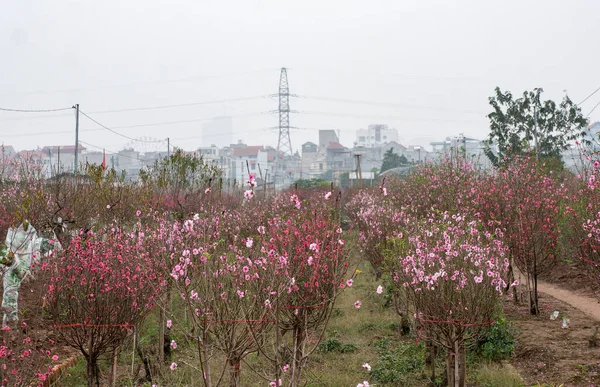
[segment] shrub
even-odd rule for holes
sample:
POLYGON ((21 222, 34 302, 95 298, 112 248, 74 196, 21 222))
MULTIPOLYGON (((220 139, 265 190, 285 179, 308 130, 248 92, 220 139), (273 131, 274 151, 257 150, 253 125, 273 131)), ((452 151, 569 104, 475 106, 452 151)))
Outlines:
POLYGON ((340 340, 334 337, 333 337, 321 342, 318 346, 318 350, 325 353, 329 352, 350 353, 355 352, 359 348, 353 344, 342 344, 340 340))
POLYGON ((515 335, 515 329, 512 323, 506 320, 505 316, 499 316, 496 320, 487 330, 477 344, 477 351, 481 356, 490 361, 497 361, 509 359, 513 355, 516 342, 515 335))
POLYGON ((372 380, 381 383, 394 383, 394 385, 406 385, 410 379, 419 378, 425 365, 424 358, 425 351, 423 345, 403 344, 392 350, 389 349, 389 342, 385 339, 374 343, 380 356, 379 360, 375 364, 372 368, 371 375, 372 380))

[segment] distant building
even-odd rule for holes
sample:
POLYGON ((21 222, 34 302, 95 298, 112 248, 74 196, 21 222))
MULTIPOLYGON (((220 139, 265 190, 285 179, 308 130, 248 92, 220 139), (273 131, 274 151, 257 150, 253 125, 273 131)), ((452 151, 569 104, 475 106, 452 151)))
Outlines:
POLYGON ((325 150, 330 144, 335 142, 338 143, 339 139, 337 133, 333 130, 319 130, 319 150, 325 150))
POLYGON ((221 117, 216 117, 209 122, 202 125, 202 141, 203 145, 213 144, 219 147, 224 147, 230 145, 233 140, 233 121, 231 116, 223 116, 221 117))
MULTIPOLYGON (((357 146, 352 149, 352 155, 360 155, 360 161, 361 169, 362 173, 374 170, 379 171, 381 168, 384 150, 380 147, 372 148, 357 146)), ((394 153, 399 153, 398 148, 394 147, 394 153)))
POLYGON ((359 129, 356 133, 356 141, 355 146, 369 148, 374 147, 378 147, 386 143, 399 141, 397 129, 389 128, 388 125, 375 124, 373 125, 369 125, 367 129, 359 129))
POLYGON ((318 145, 312 142, 306 142, 301 146, 302 152, 301 168, 300 179, 308 179, 315 178, 323 172, 319 172, 315 174, 313 172, 313 164, 315 163, 318 153, 318 145))
MULTIPOLYGON (((49 166, 53 174, 65 172, 74 172, 75 158, 75 145, 65 145, 61 146, 45 146, 39 151, 49 158, 49 166)), ((78 154, 85 152, 86 148, 80 144, 78 147, 78 154)), ((85 162, 80 156, 79 161, 80 165, 85 162)))
POLYGON ((332 142, 327 147, 326 153, 327 173, 324 177, 328 180, 340 182, 340 174, 354 170, 356 169, 351 151, 338 142, 332 142))
POLYGON ((354 168, 352 155, 349 149, 340 144, 337 134, 334 130, 319 130, 319 145, 312 142, 307 142, 302 145, 302 159, 300 165, 300 174, 296 177, 306 179, 321 178, 333 181, 338 181, 341 173, 348 172, 354 168))
POLYGON ((258 165, 260 164, 262 169, 266 168, 268 163, 268 155, 263 146, 249 146, 242 144, 245 146, 241 147, 239 142, 237 147, 233 148, 230 164, 230 178, 234 180, 237 185, 243 185, 248 177, 248 173, 252 173, 258 176, 259 174, 259 170, 258 165))
POLYGON ((403 155, 407 159, 409 163, 425 163, 430 161, 433 159, 433 155, 424 147, 420 145, 409 145, 399 154, 403 155))
POLYGON ((476 168, 485 169, 489 169, 493 166, 490 160, 485 154, 485 146, 483 141, 477 139, 465 137, 464 135, 460 134, 458 136, 452 137, 448 137, 443 141, 429 143, 433 148, 433 156, 437 158, 444 157, 452 159, 459 157, 467 158, 476 168))

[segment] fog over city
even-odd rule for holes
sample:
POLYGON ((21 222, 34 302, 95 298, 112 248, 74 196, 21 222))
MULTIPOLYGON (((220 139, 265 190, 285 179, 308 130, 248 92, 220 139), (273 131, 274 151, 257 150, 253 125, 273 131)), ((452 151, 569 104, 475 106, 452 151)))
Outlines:
MULTIPOLYGON (((216 116, 232 117, 232 142, 277 146, 277 97, 281 67, 287 67, 291 97, 291 144, 295 153, 305 141, 317 141, 319 128, 338 130, 340 143, 351 148, 358 130, 378 122, 397 129, 401 144, 423 145, 459 134, 484 140, 488 132, 488 98, 497 86, 516 95, 539 86, 545 89, 544 97, 560 101, 566 92, 577 104, 600 85, 598 44, 600 3, 594 0, 558 1, 376 1, 340 0, 289 2, 275 1, 106 1, 88 2, 23 0, 3 3, 0 18, 0 108, 29 110, 67 108, 75 104, 101 124, 131 138, 155 141, 170 138, 173 145, 189 150, 213 143, 210 122, 216 116)), ((0 135, 3 143, 19 150, 52 145, 74 144, 74 111, 35 113, 0 111, 0 135)), ((80 141, 115 152, 134 142, 81 117, 80 141)), ((598 94, 580 106, 586 115, 598 101, 598 94)), ((166 148, 166 143, 145 142, 143 148, 166 148)), ((590 116, 591 122, 600 119, 600 108, 590 116)))

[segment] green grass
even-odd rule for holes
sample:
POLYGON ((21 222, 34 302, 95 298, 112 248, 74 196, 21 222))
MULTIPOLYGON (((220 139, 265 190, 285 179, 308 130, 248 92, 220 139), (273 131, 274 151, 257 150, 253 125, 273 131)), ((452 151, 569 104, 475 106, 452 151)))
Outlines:
POLYGON ((474 384, 480 387, 524 387, 525 385, 523 380, 520 376, 512 367, 502 366, 498 364, 492 364, 488 365, 483 365, 473 373, 474 384))

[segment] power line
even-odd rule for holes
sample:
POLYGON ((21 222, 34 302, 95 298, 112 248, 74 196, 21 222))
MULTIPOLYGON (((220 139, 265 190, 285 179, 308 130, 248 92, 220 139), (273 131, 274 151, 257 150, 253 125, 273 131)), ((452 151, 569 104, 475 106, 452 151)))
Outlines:
POLYGON ((30 115, 24 116, 5 118, 0 120, 0 122, 16 121, 23 120, 43 119, 45 118, 72 117, 72 115, 63 113, 64 114, 52 114, 30 115))
MULTIPOLYGON (((45 135, 66 134, 71 134, 74 132, 71 130, 69 131, 61 131, 47 132, 25 133, 20 133, 16 134, 12 133, 10 134, 0 134, 0 136, 5 137, 21 137, 34 136, 45 135)), ((103 128, 100 128, 96 129, 92 129, 80 130, 80 132, 84 132, 99 131, 104 130, 103 128)))
POLYGON ((378 106, 387 107, 399 107, 443 111, 464 113, 473 114, 488 114, 481 111, 467 110, 447 108, 418 105, 399 104, 397 103, 380 102, 364 100, 346 99, 315 96, 310 96, 300 95, 297 97, 305 99, 310 99, 343 103, 378 106))
POLYGON ((591 110, 588 114, 587 117, 589 117, 594 111, 599 105, 600 107, 600 100, 591 110))
POLYGON ((111 110, 106 110, 90 112, 90 114, 101 114, 121 112, 142 111, 148 110, 165 109, 171 108, 193 106, 211 104, 225 103, 230 102, 236 102, 268 98, 268 95, 264 95, 262 96, 256 96, 236 98, 218 100, 187 103, 154 106, 134 108, 121 109, 111 110))
POLYGON ((46 109, 18 109, 4 108, 0 108, 0 111, 14 112, 29 113, 36 113, 53 112, 69 110, 70 110, 74 109, 72 107, 67 107, 69 108, 46 109))
POLYGON ((346 113, 325 112, 315 111, 298 111, 297 113, 309 115, 319 115, 341 117, 363 118, 378 119, 398 120, 412 122, 443 122, 466 123, 479 123, 478 121, 468 120, 461 120, 439 119, 427 119, 409 118, 398 116, 392 116, 370 115, 365 115, 346 113))
POLYGON ((148 141, 136 139, 120 133, 100 123, 82 111, 78 111, 87 118, 91 120, 93 122, 105 129, 113 133, 122 137, 133 141, 144 142, 151 142, 153 143, 164 142, 165 140, 148 141))
MULTIPOLYGON (((116 129, 126 129, 144 127, 167 125, 190 123, 195 122, 210 121, 215 118, 204 118, 185 120, 140 124, 121 126, 117 126, 109 128, 88 116, 87 114, 80 110, 80 113, 100 126, 102 128, 92 129, 82 129, 81 132, 87 132, 103 130, 108 130, 125 138, 135 141, 140 141, 139 139, 135 139, 120 133, 113 131, 116 129)), ((12 133, 8 134, 0 134, 0 136, 7 137, 16 137, 38 135, 69 134, 73 131, 55 131, 53 132, 20 133, 16 134, 12 133)), ((270 114, 272 112, 255 112, 253 113, 244 113, 236 115, 227 116, 233 118, 257 116, 270 114)), ((151 141, 147 141, 141 140, 141 142, 155 142, 157 143, 166 141, 167 140, 151 141)), ((187 137, 183 139, 191 138, 208 137, 213 135, 203 135, 205 136, 191 137, 187 137)), ((248 130, 237 132, 233 133, 246 133, 248 130)), ((220 134, 216 134, 218 137, 220 134)))
POLYGON ((18 94, 25 95, 40 94, 63 93, 90 91, 102 89, 106 89, 121 88, 130 86, 147 85, 170 83, 177 83, 194 81, 236 77, 237 76, 254 74, 273 71, 275 68, 263 69, 251 70, 244 72, 239 72, 216 75, 194 76, 182 78, 166 80, 143 81, 101 86, 88 88, 58 89, 52 90, 30 91, 18 92, 0 93, 0 95, 5 95, 18 94))
MULTIPOLYGON (((221 133, 213 133, 211 134, 205 134, 197 136, 185 137, 179 137, 171 138, 171 140, 186 141, 184 140, 198 139, 210 137, 217 137, 225 135, 221 133)), ((245 129, 245 130, 229 132, 232 134, 237 134, 256 133, 262 131, 267 131, 271 129, 269 128, 259 128, 255 129, 249 129, 251 130, 245 129)))
MULTIPOLYGON (((187 123, 195 122, 208 121, 212 121, 215 117, 210 118, 206 118, 185 120, 164 122, 141 124, 122 126, 113 127, 112 129, 124 129, 144 127, 155 126, 167 125, 187 123)), ((257 112, 255 113, 247 113, 235 115, 230 115, 226 117, 233 117, 231 118, 240 117, 246 117, 262 115, 271 114, 271 112, 257 112)), ((161 141, 166 141, 165 139, 161 141)))
POLYGON ((112 151, 106 150, 105 148, 101 147, 82 141, 79 142, 90 147, 105 151, 106 153, 116 155, 120 157, 123 157, 138 161, 142 161, 138 158, 137 158, 129 156, 112 151))
POLYGON ((600 91, 600 87, 599 87, 595 90, 583 100, 579 103, 576 105, 580 105, 585 102, 591 97, 599 91, 600 91))

